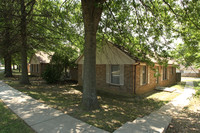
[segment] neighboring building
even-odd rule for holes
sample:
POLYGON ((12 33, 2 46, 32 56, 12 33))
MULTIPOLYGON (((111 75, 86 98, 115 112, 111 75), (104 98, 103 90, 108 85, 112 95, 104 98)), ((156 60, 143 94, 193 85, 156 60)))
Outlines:
POLYGON ((52 55, 53 55, 53 52, 45 53, 47 52, 40 51, 36 53, 31 57, 29 64, 30 62, 30 71, 31 75, 37 76, 41 76, 41 75, 44 71, 47 65, 50 63, 52 55))
MULTIPOLYGON (((30 71, 31 75, 37 76, 41 76, 44 71, 46 67, 51 61, 52 57, 54 53, 55 52, 48 52, 48 53, 41 51, 40 51, 36 53, 31 57, 29 64, 30 64, 30 71)), ((77 68, 73 67, 71 67, 67 70, 66 74, 67 73, 65 80, 72 80, 77 81, 78 77, 77 77, 78 75, 77 68)))
MULTIPOLYGON (((168 66, 167 68, 159 65, 155 62, 154 70, 153 70, 144 62, 142 62, 130 55, 128 52, 121 48, 109 42, 109 43, 105 44, 102 48, 97 50, 96 61, 96 83, 97 89, 100 89, 106 91, 111 91, 113 92, 123 94, 121 93, 130 94, 142 94, 150 91, 154 89, 155 87, 160 86, 168 86, 172 85, 176 83, 176 68, 174 67, 172 62, 169 62, 168 66), (156 73, 158 75, 159 72, 161 76, 155 77, 156 73)), ((83 55, 78 58, 76 62, 78 65, 78 82, 81 87, 83 83, 82 77, 83 79, 83 63, 84 57, 83 55)))
POLYGON ((181 72, 181 76, 184 77, 200 77, 200 69, 195 68, 194 66, 190 66, 186 68, 186 67, 181 65, 179 70, 177 70, 181 72))

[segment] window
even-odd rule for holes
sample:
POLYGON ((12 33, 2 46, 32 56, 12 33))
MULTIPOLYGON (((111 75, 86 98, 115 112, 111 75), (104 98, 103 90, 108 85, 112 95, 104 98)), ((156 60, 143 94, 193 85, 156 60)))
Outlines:
POLYGON ((106 65, 106 83, 117 85, 124 85, 124 65, 108 65, 110 64, 106 65))
POLYGON ((163 67, 163 80, 167 80, 167 68, 165 67, 163 67))
POLYGON ((120 84, 120 66, 118 65, 111 65, 111 83, 116 84, 120 84))
POLYGON ((155 72, 156 80, 157 85, 159 82, 159 66, 157 66, 156 69, 156 74, 155 72))
POLYGON ((142 66, 141 69, 141 73, 142 81, 142 85, 146 84, 147 82, 147 67, 146 66, 142 66))

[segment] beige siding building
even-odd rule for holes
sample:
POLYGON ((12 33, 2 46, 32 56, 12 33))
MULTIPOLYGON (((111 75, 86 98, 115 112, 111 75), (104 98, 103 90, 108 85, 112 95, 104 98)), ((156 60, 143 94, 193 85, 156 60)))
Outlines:
POLYGON ((47 52, 40 51, 36 53, 31 57, 29 64, 30 62, 30 71, 31 75, 37 76, 41 76, 45 69, 48 64, 50 63, 52 55, 53 55, 53 52, 45 53, 47 52))

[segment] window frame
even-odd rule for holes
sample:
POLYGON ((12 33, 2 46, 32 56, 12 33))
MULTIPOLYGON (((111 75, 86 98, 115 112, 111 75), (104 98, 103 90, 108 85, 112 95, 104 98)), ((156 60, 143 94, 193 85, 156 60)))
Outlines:
POLYGON ((168 78, 168 72, 166 71, 168 71, 167 68, 168 67, 163 67, 163 80, 167 80, 168 78))
POLYGON ((146 74, 148 74, 147 70, 148 72, 147 68, 149 68, 145 65, 143 66, 142 67, 141 74, 141 78, 142 82, 141 80, 141 85, 146 85, 148 82, 148 75, 146 74), (145 82, 144 81, 145 78, 145 82), (145 71, 144 72, 144 70, 145 70, 145 71), (145 74, 145 77, 144 76, 145 74))
POLYGON ((110 76, 109 74, 110 78, 110 84, 117 85, 121 85, 120 82, 121 83, 120 79, 121 80, 120 76, 121 78, 121 72, 120 65, 110 65, 110 76), (118 66, 119 75, 116 76, 119 78, 119 83, 117 83, 112 82, 112 74, 113 76, 112 71, 112 67, 114 66, 118 66))
POLYGON ((160 67, 158 66, 156 66, 156 73, 155 71, 156 78, 156 84, 159 84, 159 73, 160 67))

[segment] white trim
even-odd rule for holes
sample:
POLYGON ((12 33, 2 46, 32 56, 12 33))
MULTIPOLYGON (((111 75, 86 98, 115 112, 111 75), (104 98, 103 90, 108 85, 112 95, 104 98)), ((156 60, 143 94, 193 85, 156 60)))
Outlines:
POLYGON ((140 66, 140 84, 141 86, 144 85, 148 84, 148 66, 144 65, 140 66), (146 75, 145 73, 146 77, 146 81, 147 82, 143 83, 143 67, 146 67, 146 75))
POLYGON ((167 80, 169 80, 169 76, 170 72, 169 73, 170 70, 168 66, 167 68, 167 80))
POLYGON ((119 84, 113 83, 111 81, 111 75, 112 77, 111 73, 111 69, 112 65, 116 65, 114 64, 106 64, 106 83, 109 83, 110 85, 123 86, 124 84, 124 65, 123 64, 119 65, 118 64, 120 71, 119 69, 120 72, 120 74, 119 79, 120 77, 119 81, 120 83, 119 84))

